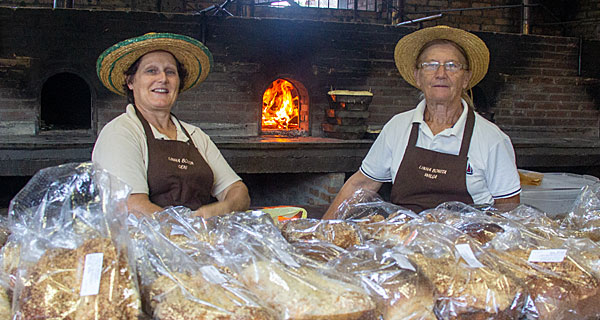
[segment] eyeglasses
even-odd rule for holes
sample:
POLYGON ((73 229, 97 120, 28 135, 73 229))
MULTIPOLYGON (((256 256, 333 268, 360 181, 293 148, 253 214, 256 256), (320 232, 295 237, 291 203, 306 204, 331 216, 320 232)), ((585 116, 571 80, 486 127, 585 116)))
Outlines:
POLYGON ((427 72, 434 72, 438 70, 441 65, 443 65, 446 71, 449 72, 457 72, 462 69, 466 70, 469 68, 468 67, 460 63, 451 61, 445 63, 441 63, 437 61, 432 61, 428 62, 425 62, 418 64, 418 68, 422 69, 427 72))

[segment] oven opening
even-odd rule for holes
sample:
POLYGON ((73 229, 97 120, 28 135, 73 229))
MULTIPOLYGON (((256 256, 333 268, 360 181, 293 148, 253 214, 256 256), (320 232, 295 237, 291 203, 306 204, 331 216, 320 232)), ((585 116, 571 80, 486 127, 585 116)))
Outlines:
POLYGON ((261 113, 261 133, 266 134, 295 136, 306 135, 308 130, 308 99, 305 88, 298 82, 290 79, 278 78, 269 84, 263 95, 261 113))

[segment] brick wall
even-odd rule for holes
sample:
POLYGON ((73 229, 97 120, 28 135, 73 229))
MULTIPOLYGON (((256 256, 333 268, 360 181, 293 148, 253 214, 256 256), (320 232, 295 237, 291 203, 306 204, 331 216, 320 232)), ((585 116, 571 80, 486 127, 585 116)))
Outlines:
POLYGON ((567 20, 571 22, 565 25, 568 35, 573 36, 580 36, 586 39, 593 39, 600 40, 600 2, 597 0, 580 0, 576 2, 570 3, 572 10, 567 20))
POLYGON ((323 174, 246 174, 241 176, 247 185, 250 191, 250 195, 253 200, 253 206, 271 206, 285 204, 304 204, 309 205, 322 206, 330 204, 345 181, 345 173, 325 173, 323 174))
MULTIPOLYGON (((317 8, 274 8, 266 6, 257 6, 239 5, 235 2, 227 6, 227 10, 238 16, 271 17, 346 22, 350 21, 367 23, 388 24, 431 16, 442 11, 444 16, 433 21, 423 22, 424 26, 444 24, 472 31, 482 31, 516 33, 522 33, 522 0, 450 0, 446 1, 434 0, 390 0, 389 7, 396 7, 397 10, 390 9, 385 1, 376 12, 359 11, 356 15, 352 10, 333 10, 317 8), (517 6, 510 8, 499 8, 508 6, 517 6), (494 7, 497 9, 482 9, 494 7)), ((554 0, 552 1, 529 1, 533 4, 542 4, 530 8, 531 23, 530 34, 582 37, 586 39, 600 40, 600 3, 596 0, 580 0, 566 1, 554 0)), ((195 13, 212 5, 224 3, 222 0, 149 0, 75 0, 74 7, 80 9, 155 11, 169 13, 195 13)), ((2 0, 0 6, 41 7, 53 8, 55 0, 2 0)), ((63 7, 68 0, 57 0, 58 7, 63 7)))
POLYGON ((442 24, 458 27, 470 31, 489 31, 496 32, 521 33, 521 8, 510 8, 486 10, 480 9, 486 7, 495 7, 519 4, 522 1, 508 0, 452 0, 448 1, 430 0, 426 1, 418 0, 405 0, 404 14, 406 18, 404 20, 416 19, 436 14, 439 10, 444 10, 442 17, 431 21, 424 22, 423 25, 428 26, 442 24), (457 9, 469 9, 463 11, 457 9))
MULTIPOLYGON (((122 39, 152 31, 176 32, 202 39, 214 54, 215 66, 205 83, 181 96, 174 111, 181 119, 197 124, 212 135, 257 136, 262 92, 276 76, 292 77, 305 85, 310 97, 311 135, 320 136, 327 106, 326 93, 329 89, 371 90, 374 94, 368 125, 381 126, 395 114, 413 108, 419 93, 400 78, 393 61, 393 49, 398 39, 415 29, 367 24, 274 19, 204 18, 192 15, 73 10, 17 9, 0 9, 0 21, 4 22, 0 34, 0 134, 34 133, 37 125, 40 91, 45 79, 59 72, 74 72, 91 86, 95 119, 98 129, 124 110, 124 99, 111 93, 100 84, 95 72, 95 59, 105 48, 122 39)), ((496 122, 513 137, 524 136, 597 137, 599 121, 597 90, 594 80, 577 76, 579 40, 575 38, 476 32, 488 45, 492 53, 489 72, 480 85, 496 114, 496 122)))

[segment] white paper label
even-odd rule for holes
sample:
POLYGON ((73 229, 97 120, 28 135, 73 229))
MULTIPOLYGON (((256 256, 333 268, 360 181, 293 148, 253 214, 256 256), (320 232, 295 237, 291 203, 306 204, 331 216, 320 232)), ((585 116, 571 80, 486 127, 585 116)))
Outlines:
POLYGON ((479 268, 486 267, 478 261, 469 245, 470 244, 457 244, 455 246, 459 253, 462 258, 466 261, 468 265, 474 268, 479 268))
POLYGON ((102 271, 103 257, 103 253, 92 253, 86 255, 84 264, 82 282, 80 292, 80 296, 98 295, 99 291, 100 283, 102 271))
POLYGON ((410 262, 404 255, 396 253, 393 253, 389 256, 394 259, 399 267, 416 272, 416 270, 412 264, 410 262))
POLYGON ((547 249, 543 250, 532 250, 528 259, 529 262, 562 262, 566 256, 567 250, 565 249, 547 249))
POLYGON ((210 266, 204 266, 200 268, 200 270, 205 279, 213 283, 217 284, 221 284, 227 281, 226 279, 216 267, 208 265, 210 266))

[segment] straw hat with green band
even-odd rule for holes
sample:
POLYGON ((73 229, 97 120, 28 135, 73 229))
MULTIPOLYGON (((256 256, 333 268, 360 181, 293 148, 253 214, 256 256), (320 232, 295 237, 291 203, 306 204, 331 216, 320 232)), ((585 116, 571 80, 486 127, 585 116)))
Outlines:
POLYGON ((196 39, 183 35, 168 33, 149 33, 144 35, 122 41, 108 48, 99 56, 96 67, 98 76, 104 85, 110 90, 120 95, 125 95, 124 86, 126 79, 124 72, 139 58, 145 54, 154 51, 160 50, 170 52, 186 68, 187 72, 182 91, 189 89, 205 80, 213 64, 213 60, 212 55, 206 46, 196 39))
POLYGON ((402 77, 410 84, 416 87, 416 82, 414 78, 414 72, 419 54, 424 45, 433 40, 440 39, 446 39, 454 42, 464 49, 467 55, 469 68, 472 72, 472 76, 467 89, 470 89, 483 79, 487 72, 489 64, 489 50, 483 41, 475 35, 466 31, 446 26, 436 26, 419 30, 409 34, 400 39, 395 48, 394 57, 396 65, 402 77))

